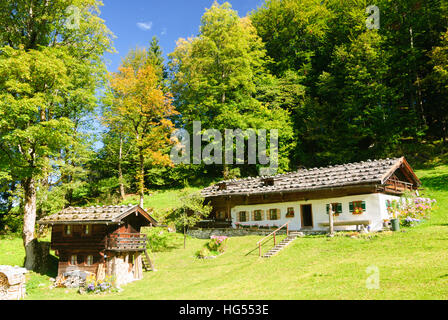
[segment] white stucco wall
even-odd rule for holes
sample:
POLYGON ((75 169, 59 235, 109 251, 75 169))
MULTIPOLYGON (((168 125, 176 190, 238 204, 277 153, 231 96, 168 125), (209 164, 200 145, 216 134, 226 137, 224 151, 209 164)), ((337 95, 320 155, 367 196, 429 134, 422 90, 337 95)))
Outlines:
POLYGON ((135 281, 133 270, 131 267, 129 259, 129 253, 124 253, 122 254, 118 254, 109 259, 110 263, 111 273, 115 278, 116 284, 119 286, 135 281))
MULTIPOLYGON (((342 203, 342 212, 339 216, 335 217, 335 221, 371 220, 370 230, 373 231, 381 230, 383 226, 383 219, 389 219, 386 204, 386 200, 400 199, 399 197, 376 193, 374 194, 369 194, 314 200, 252 205, 239 205, 231 209, 232 225, 234 228, 237 221, 237 214, 241 211, 249 211, 249 219, 251 219, 251 212, 254 210, 264 210, 264 217, 267 218, 269 209, 280 209, 281 217, 279 220, 267 220, 257 221, 239 222, 240 224, 253 225, 258 225, 281 226, 290 220, 291 222, 289 226, 290 230, 301 230, 301 214, 300 209, 302 204, 312 204, 313 230, 328 230, 328 227, 320 227, 319 223, 324 222, 328 222, 329 219, 326 213, 326 205, 330 203, 342 203), (365 201, 366 205, 366 210, 361 214, 352 214, 349 210, 349 203, 353 201, 365 201), (295 214, 293 218, 286 218, 287 208, 293 206, 295 214)), ((356 226, 336 226, 334 230, 354 230, 356 226)))

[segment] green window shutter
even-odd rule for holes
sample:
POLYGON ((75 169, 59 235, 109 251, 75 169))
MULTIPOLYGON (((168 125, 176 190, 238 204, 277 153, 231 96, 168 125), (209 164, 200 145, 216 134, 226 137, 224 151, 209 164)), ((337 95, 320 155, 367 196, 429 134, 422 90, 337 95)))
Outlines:
POLYGON ((352 212, 354 211, 353 204, 353 202, 350 202, 349 205, 349 211, 352 212))
POLYGON ((337 213, 340 214, 342 213, 342 203, 338 203, 337 208, 337 213))
POLYGON ((361 206, 363 210, 366 210, 366 205, 365 201, 362 201, 362 202, 361 206))
POLYGON ((326 206, 326 213, 329 214, 330 205, 328 203, 326 206))

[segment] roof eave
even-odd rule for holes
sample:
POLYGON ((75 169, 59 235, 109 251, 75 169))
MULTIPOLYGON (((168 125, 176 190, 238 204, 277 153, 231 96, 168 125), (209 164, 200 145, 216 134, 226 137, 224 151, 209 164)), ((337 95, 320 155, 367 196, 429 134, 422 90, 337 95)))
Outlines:
POLYGON ((119 224, 120 222, 121 221, 103 220, 70 220, 64 221, 54 220, 50 220, 48 221, 38 221, 37 224, 44 225, 57 225, 76 224, 119 224))
POLYGON ((128 210, 115 218, 114 221, 120 222, 122 220, 126 217, 134 212, 139 212, 139 208, 141 210, 140 214, 150 223, 156 226, 158 223, 153 217, 142 208, 138 205, 137 205, 133 207, 132 207, 128 210))
POLYGON ((274 194, 281 193, 304 192, 317 191, 328 190, 341 189, 354 187, 365 186, 369 186, 381 184, 381 181, 377 179, 373 180, 363 181, 362 182, 345 185, 334 186, 328 187, 321 187, 302 189, 304 188, 296 189, 273 190, 258 192, 243 192, 229 193, 205 196, 205 198, 212 198, 224 196, 230 196, 253 195, 274 194))
POLYGON ((388 172, 383 175, 381 179, 381 184, 385 184, 388 179, 393 175, 396 170, 403 166, 405 167, 407 171, 411 176, 411 177, 414 181, 416 187, 420 187, 422 184, 418 177, 416 175, 407 161, 404 156, 400 158, 399 158, 397 162, 390 168, 388 172))

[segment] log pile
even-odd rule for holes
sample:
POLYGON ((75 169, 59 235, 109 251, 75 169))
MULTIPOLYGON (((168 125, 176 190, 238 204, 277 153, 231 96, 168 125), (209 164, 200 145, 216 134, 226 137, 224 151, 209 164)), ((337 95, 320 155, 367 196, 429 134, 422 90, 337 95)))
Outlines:
POLYGON ((25 273, 28 271, 24 268, 1 265, 0 268, 0 300, 18 300, 24 298, 26 290, 25 285, 26 280, 25 277, 25 273))
POLYGON ((92 273, 84 271, 76 270, 72 270, 74 271, 69 271, 63 274, 59 275, 56 279, 54 284, 53 287, 62 288, 76 288, 83 287, 85 283, 86 279, 89 275, 92 275, 92 273))

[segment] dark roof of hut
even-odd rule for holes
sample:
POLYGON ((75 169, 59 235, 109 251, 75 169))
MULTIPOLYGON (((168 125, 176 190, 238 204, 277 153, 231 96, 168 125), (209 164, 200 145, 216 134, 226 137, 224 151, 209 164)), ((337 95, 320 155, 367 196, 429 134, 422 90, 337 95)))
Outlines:
POLYGON ((150 222, 154 225, 156 225, 157 221, 151 217, 148 213, 137 205, 128 205, 101 206, 83 207, 69 207, 55 214, 44 217, 37 222, 40 224, 108 224, 120 223, 124 218, 133 213, 138 212, 150 222))

